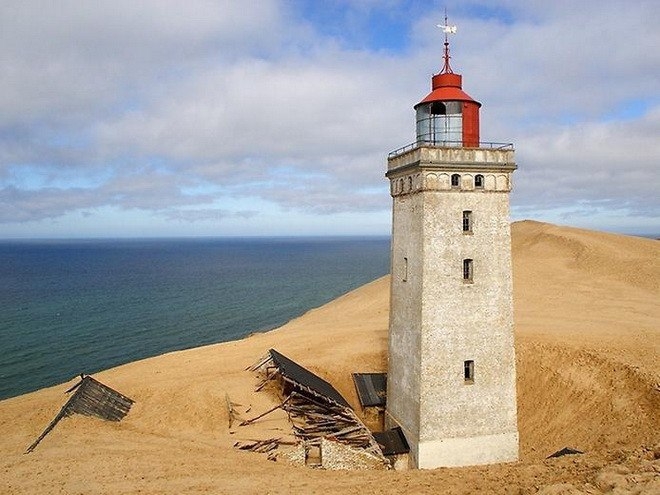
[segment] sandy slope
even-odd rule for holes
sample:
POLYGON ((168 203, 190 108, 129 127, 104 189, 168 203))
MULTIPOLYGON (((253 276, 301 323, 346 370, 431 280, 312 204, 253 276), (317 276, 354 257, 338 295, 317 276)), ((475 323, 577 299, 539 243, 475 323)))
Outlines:
POLYGON ((513 224, 514 278, 521 462, 485 467, 399 472, 327 472, 267 461, 263 455, 234 450, 231 445, 238 439, 289 436, 287 419, 277 412, 250 426, 229 428, 225 402, 226 392, 245 418, 252 417, 277 403, 273 391, 254 392, 255 376, 243 370, 273 346, 331 381, 353 404, 357 403, 349 372, 385 370, 386 360, 389 283, 387 276, 310 312, 279 329, 239 341, 169 354, 100 373, 95 377, 138 401, 129 414, 119 425, 76 416, 62 421, 31 455, 22 454, 64 403, 66 384, 0 402, 0 493, 467 493, 543 493, 547 494, 660 493, 660 279, 660 242, 600 233, 527 221, 513 224), (568 445, 587 454, 546 461, 545 456, 568 445))

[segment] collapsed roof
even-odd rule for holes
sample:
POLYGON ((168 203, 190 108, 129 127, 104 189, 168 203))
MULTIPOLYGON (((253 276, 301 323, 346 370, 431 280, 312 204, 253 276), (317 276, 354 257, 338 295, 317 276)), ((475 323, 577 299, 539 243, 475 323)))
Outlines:
POLYGON ((69 389, 66 394, 76 390, 40 436, 27 448, 26 453, 31 453, 43 439, 57 424, 61 419, 77 414, 96 417, 100 419, 117 422, 123 419, 128 413, 134 401, 120 393, 94 379, 90 376, 81 375, 81 381, 69 389))
POLYGON ((301 394, 317 400, 341 407, 346 407, 351 408, 349 404, 337 390, 329 383, 275 350, 271 348, 269 352, 273 363, 284 380, 289 383, 301 394))
POLYGON ((365 450, 382 461, 383 465, 388 464, 381 450, 370 431, 357 416, 348 402, 332 385, 315 374, 273 349, 270 349, 268 355, 250 369, 254 371, 261 371, 265 373, 264 382, 256 389, 260 390, 264 383, 276 377, 284 382, 282 391, 285 398, 280 405, 251 420, 243 421, 243 425, 251 423, 276 409, 281 408, 288 413, 295 435, 308 445, 320 445, 324 439, 334 440, 352 447, 365 450))

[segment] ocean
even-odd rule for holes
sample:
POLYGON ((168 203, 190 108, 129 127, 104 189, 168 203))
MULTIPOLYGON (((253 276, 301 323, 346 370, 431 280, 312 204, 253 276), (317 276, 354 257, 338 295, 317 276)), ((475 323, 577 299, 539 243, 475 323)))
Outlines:
POLYGON ((89 374, 125 363, 173 351, 237 339, 255 332, 272 329, 359 286, 386 274, 389 270, 390 238, 212 238, 184 239, 0 241, 0 400, 66 381, 83 372, 89 374))

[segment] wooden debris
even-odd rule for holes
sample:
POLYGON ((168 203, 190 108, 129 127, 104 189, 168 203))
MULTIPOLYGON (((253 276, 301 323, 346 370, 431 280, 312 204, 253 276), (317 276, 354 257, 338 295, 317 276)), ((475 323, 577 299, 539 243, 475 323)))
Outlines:
POLYGON ((289 396, 290 401, 284 406, 292 423, 293 430, 297 437, 311 445, 319 445, 321 438, 331 438, 354 447, 365 449, 377 456, 383 456, 371 433, 350 409, 317 404, 309 401, 308 398, 295 392, 289 396))
POLYGON ((290 397, 286 399, 280 404, 255 417, 248 420, 246 420, 240 423, 240 426, 245 426, 250 424, 262 418, 278 409, 282 408, 285 404, 289 401, 290 397))
POLYGON ((350 447, 363 450, 381 461, 384 465, 389 465, 372 434, 357 416, 349 404, 332 385, 284 356, 271 349, 268 356, 262 358, 249 369, 260 373, 263 378, 255 390, 260 391, 272 378, 277 377, 283 385, 283 393, 288 395, 282 403, 254 418, 242 422, 241 426, 247 425, 280 408, 287 413, 295 436, 303 442, 307 448, 319 448, 323 439, 330 439, 350 447))
POLYGON ((228 393, 225 393, 225 398, 228 415, 228 427, 230 430, 233 424, 233 423, 237 418, 237 414, 234 408, 234 404, 231 401, 229 397, 228 393))
POLYGON ((255 389, 255 393, 259 391, 267 384, 277 375, 277 371, 276 369, 272 369, 267 372, 265 377, 259 384, 255 389))
POLYGON ((279 438, 270 438, 272 439, 249 441, 239 441, 235 442, 234 447, 241 450, 245 450, 262 453, 266 453, 277 448, 279 444, 279 438))
POLYGON ((69 389, 66 393, 76 390, 56 416, 37 439, 27 448, 26 453, 31 453, 43 439, 57 424, 61 420, 76 413, 99 418, 105 420, 117 422, 124 418, 129 411, 134 401, 89 376, 81 375, 81 381, 69 389))
POLYGON ((271 360, 271 358, 270 351, 263 356, 256 362, 246 368, 246 372, 247 371, 255 372, 256 371, 269 361, 271 360))

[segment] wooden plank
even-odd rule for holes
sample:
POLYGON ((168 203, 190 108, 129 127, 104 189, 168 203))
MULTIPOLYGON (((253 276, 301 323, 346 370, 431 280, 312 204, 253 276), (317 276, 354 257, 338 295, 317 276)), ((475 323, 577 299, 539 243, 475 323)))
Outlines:
POLYGON ((267 363, 267 362, 272 360, 270 352, 267 353, 261 358, 256 362, 246 368, 246 371, 250 371, 253 372, 257 370, 267 363))
POLYGON ((71 403, 75 396, 69 397, 69 399, 61 409, 59 413, 55 417, 49 424, 39 437, 28 447, 25 453, 31 453, 49 432, 58 424, 60 420, 70 415, 71 413, 69 409, 71 403))
POLYGON ((229 397, 228 393, 225 393, 225 399, 228 415, 228 428, 231 429, 233 422, 235 418, 235 412, 232 404, 229 397))
POLYGON ((357 426, 348 427, 327 436, 330 437, 337 437, 347 435, 356 431, 363 431, 363 426, 361 425, 355 425, 357 426))
POLYGON ((57 424, 60 420, 75 413, 116 422, 124 418, 129 411, 134 401, 99 382, 90 376, 81 375, 82 379, 79 383, 70 388, 67 393, 76 390, 67 401, 60 411, 33 444, 28 447, 25 453, 31 453, 43 439, 57 424))
POLYGON ((245 426, 250 424, 258 420, 271 413, 280 408, 286 404, 290 397, 286 399, 282 403, 272 408, 258 416, 254 418, 247 420, 243 421, 240 425, 241 426, 245 426))

